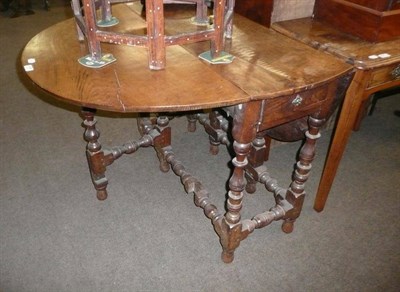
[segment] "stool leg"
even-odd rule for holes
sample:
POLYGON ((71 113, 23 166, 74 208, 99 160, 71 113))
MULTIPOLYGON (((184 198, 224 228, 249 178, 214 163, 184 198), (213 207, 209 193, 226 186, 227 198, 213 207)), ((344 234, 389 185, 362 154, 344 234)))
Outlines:
POLYGON ((106 167, 105 156, 100 143, 98 140, 100 133, 96 128, 96 121, 94 117, 95 110, 86 109, 82 109, 82 115, 84 116, 84 120, 83 124, 85 128, 84 138, 87 143, 86 153, 89 167, 93 184, 97 192, 97 198, 100 200, 105 200, 107 197, 107 189, 108 181, 105 175, 106 167))
POLYGON ((82 9, 85 16, 84 19, 86 24, 87 36, 87 42, 91 57, 96 61, 101 59, 102 52, 101 51, 100 41, 97 38, 96 32, 97 30, 97 26, 95 22, 96 16, 95 18, 96 12, 96 10, 94 1, 90 0, 82 0, 82 9))
POLYGON ((166 47, 165 42, 164 19, 164 8, 162 0, 154 0, 146 2, 146 13, 147 33, 148 43, 147 47, 149 56, 149 68, 152 70, 161 70, 165 68, 166 62, 166 47))
POLYGON ((225 31, 225 36, 230 39, 232 38, 233 30, 233 19, 235 3, 235 0, 227 0, 226 5, 225 17, 224 21, 225 31))
POLYGON ((213 9, 214 17, 214 36, 211 40, 211 55, 212 59, 214 59, 220 57, 221 53, 224 48, 224 37, 225 29, 224 31, 225 13, 225 8, 226 0, 220 0, 214 2, 214 11, 213 9))
POLYGON ((208 9, 205 1, 203 0, 197 0, 196 3, 196 14, 195 21, 200 23, 204 23, 207 24, 208 22, 208 17, 207 13, 208 9))
POLYGON ((111 9, 111 5, 109 1, 107 0, 101 0, 100 11, 101 9, 101 20, 106 21, 111 21, 112 17, 111 9))

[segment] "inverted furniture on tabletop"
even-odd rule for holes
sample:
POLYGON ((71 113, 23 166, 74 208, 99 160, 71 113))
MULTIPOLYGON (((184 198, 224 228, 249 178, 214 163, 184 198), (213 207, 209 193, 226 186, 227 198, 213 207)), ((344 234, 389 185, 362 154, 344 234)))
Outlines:
POLYGON ((299 19, 279 22, 272 24, 271 28, 291 38, 299 41, 321 51, 327 52, 349 64, 353 65, 356 71, 345 97, 325 164, 315 201, 314 208, 318 211, 322 211, 324 207, 348 140, 352 130, 358 130, 361 122, 367 111, 371 94, 393 87, 400 86, 400 37, 395 37, 390 40, 373 43, 340 31, 330 25, 311 18, 299 19))
MULTIPOLYGON (((352 67, 326 54, 318 52, 235 14, 232 40, 226 39, 224 50, 236 57, 231 64, 210 64, 198 58, 199 54, 210 49, 210 43, 206 41, 183 45, 170 46, 166 48, 167 64, 164 70, 153 71, 148 69, 147 49, 121 45, 103 44, 103 50, 114 55, 117 61, 100 69, 93 69, 82 66, 76 61, 89 50, 84 44, 77 41, 74 19, 67 20, 42 31, 27 44, 22 54, 22 63, 26 64, 33 57, 36 61, 27 74, 38 86, 51 93, 57 98, 82 107, 87 145, 87 154, 91 175, 99 200, 107 197, 106 187, 108 182, 105 174, 107 167, 123 154, 134 153, 142 146, 153 146, 160 161, 161 170, 166 171, 170 168, 180 177, 186 191, 194 194, 196 205, 204 209, 205 214, 211 221, 219 237, 223 249, 222 260, 230 263, 240 242, 256 229, 269 225, 272 221, 283 220, 282 230, 286 232, 292 232, 294 222, 300 214, 305 194, 304 189, 315 153, 315 143, 320 135, 319 130, 339 102, 353 74, 352 67), (192 175, 178 159, 171 146, 171 130, 166 116, 175 112, 186 112, 189 118, 189 128, 193 131, 196 121, 203 125, 210 137, 211 153, 217 153, 219 144, 231 144, 235 152, 233 173, 230 179, 226 211, 220 210, 211 202, 210 194, 202 183, 192 175), (121 146, 107 147, 101 145, 94 115, 96 109, 124 113, 158 113, 157 122, 150 118, 139 119, 140 137, 121 146), (264 163, 265 151, 265 134, 277 139, 291 141, 305 138, 293 176, 292 182, 288 188, 281 188, 271 176, 264 163), (241 219, 242 202, 247 178, 249 191, 254 191, 256 182, 261 182, 274 197, 277 204, 250 219, 241 219), (210 111, 206 115, 202 110, 210 111)), ((121 22, 114 29, 121 31, 142 31, 146 25, 136 6, 113 5, 113 13, 121 22)), ((165 25, 166 34, 174 35, 194 28, 188 17, 167 17, 165 25)))
POLYGON ((99 68, 115 61, 113 54, 102 54, 101 43, 110 43, 120 45, 126 45, 146 48, 148 52, 148 67, 153 70, 163 70, 166 65, 166 48, 170 46, 209 40, 211 48, 206 52, 202 52, 210 59, 224 60, 223 44, 224 34, 231 36, 234 0, 219 0, 214 3, 212 25, 209 17, 205 0, 152 0, 144 1, 144 8, 146 24, 140 31, 130 30, 107 30, 107 28, 118 25, 119 19, 112 14, 111 9, 112 3, 128 2, 132 5, 139 4, 138 0, 72 0, 72 6, 77 27, 79 40, 86 40, 90 54, 78 59, 81 64, 93 68, 99 68), (195 4, 196 14, 189 20, 198 27, 187 31, 181 31, 177 34, 165 34, 164 19, 164 7, 166 3, 195 4))

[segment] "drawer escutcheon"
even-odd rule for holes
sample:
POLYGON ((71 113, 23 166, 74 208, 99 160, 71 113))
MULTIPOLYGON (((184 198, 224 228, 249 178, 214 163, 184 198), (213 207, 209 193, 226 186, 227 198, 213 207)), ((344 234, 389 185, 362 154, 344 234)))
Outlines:
POLYGON ((400 66, 399 64, 396 68, 395 67, 391 73, 392 77, 395 79, 396 79, 400 78, 400 66))
POLYGON ((301 105, 301 104, 303 100, 303 99, 299 94, 292 100, 292 104, 295 106, 297 106, 301 105))

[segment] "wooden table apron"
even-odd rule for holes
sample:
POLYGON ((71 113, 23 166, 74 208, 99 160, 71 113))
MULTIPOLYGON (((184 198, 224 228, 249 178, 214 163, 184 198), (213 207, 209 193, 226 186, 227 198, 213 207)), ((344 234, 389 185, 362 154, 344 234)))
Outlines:
MULTIPOLYGON (((181 179, 186 191, 194 194, 196 205, 204 209, 205 215, 210 218, 219 237, 223 249, 222 258, 225 262, 231 262, 235 251, 241 241, 257 228, 263 227, 275 220, 283 220, 283 231, 292 232, 293 224, 300 213, 305 193, 304 188, 315 152, 315 142, 319 135, 319 128, 334 109, 352 74, 352 67, 326 54, 314 50, 235 14, 233 40, 226 40, 225 50, 236 56, 232 64, 224 65, 210 65, 200 60, 197 55, 209 49, 209 42, 167 47, 167 69, 160 71, 150 71, 147 66, 147 53, 145 49, 120 45, 102 44, 103 53, 111 53, 117 58, 116 62, 100 69, 90 69, 78 64, 77 59, 87 53, 87 46, 77 40, 75 25, 72 19, 52 26, 35 36, 26 46, 22 54, 23 66, 34 57, 33 70, 26 72, 33 82, 59 99, 86 108, 117 112, 162 113, 187 111, 192 122, 197 119, 210 136, 211 148, 215 154, 219 143, 228 143, 226 132, 230 129, 234 140, 233 145, 236 155, 233 159, 234 171, 230 179, 226 214, 222 213, 211 203, 208 192, 200 182, 192 176, 178 160, 172 150, 168 119, 160 115, 156 123, 144 118, 139 124, 142 136, 136 141, 112 148, 105 147, 100 144, 93 111, 84 109, 85 138, 87 142, 87 154, 93 182, 100 199, 107 197, 106 188, 108 182, 105 176, 106 167, 123 154, 136 152, 141 146, 154 146, 160 160, 161 169, 165 171, 170 167, 181 179), (268 134, 287 140, 303 139, 306 128, 306 141, 300 153, 292 184, 286 189, 278 187, 275 180, 270 177, 261 157, 267 152, 263 135, 268 134), (250 186, 259 181, 275 196, 276 206, 249 219, 241 220, 240 213, 245 185, 245 174, 250 186), (232 128, 224 127, 229 123, 218 109, 222 108, 232 116, 232 128), (197 111, 210 108, 209 116, 197 111)), ((124 32, 141 31, 146 25, 141 17, 125 5, 113 6, 113 15, 118 17, 120 24, 114 28, 124 32)), ((166 32, 176 34, 179 29, 194 29, 187 19, 175 17, 166 20, 166 32)))
POLYGON ((326 51, 343 61, 354 66, 357 70, 346 94, 325 164, 314 204, 315 210, 322 211, 325 205, 348 140, 353 129, 358 130, 361 122, 367 110, 370 96, 379 91, 393 87, 400 86, 400 38, 385 42, 371 43, 337 30, 333 27, 311 18, 298 19, 274 23, 271 28, 289 37, 322 51, 326 51))

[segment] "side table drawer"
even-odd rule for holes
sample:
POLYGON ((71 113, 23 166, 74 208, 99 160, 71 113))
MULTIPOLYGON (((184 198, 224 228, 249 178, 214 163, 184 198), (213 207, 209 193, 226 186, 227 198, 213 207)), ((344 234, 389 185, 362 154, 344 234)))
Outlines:
POLYGON ((387 82, 400 78, 400 65, 399 63, 391 65, 380 68, 374 69, 372 73, 371 72, 371 77, 368 84, 368 89, 374 87, 378 86, 387 82))
POLYGON ((312 89, 291 95, 270 99, 265 100, 264 108, 263 112, 267 114, 263 114, 261 127, 265 129, 272 127, 297 119, 315 111, 325 101, 327 97, 328 86, 324 84, 324 86, 312 89))

